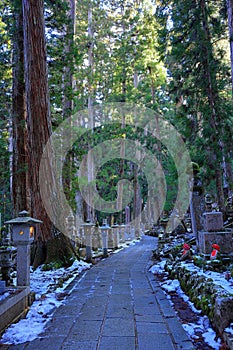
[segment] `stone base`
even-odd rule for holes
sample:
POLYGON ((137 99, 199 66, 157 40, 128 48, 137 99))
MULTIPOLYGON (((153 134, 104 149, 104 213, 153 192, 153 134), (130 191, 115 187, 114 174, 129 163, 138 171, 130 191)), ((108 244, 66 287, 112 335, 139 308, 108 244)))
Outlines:
POLYGON ((229 231, 215 232, 199 231, 198 234, 198 244, 199 252, 202 254, 211 254, 212 250, 212 244, 218 244, 220 247, 220 253, 223 254, 231 254, 233 253, 232 232, 230 229, 229 231))

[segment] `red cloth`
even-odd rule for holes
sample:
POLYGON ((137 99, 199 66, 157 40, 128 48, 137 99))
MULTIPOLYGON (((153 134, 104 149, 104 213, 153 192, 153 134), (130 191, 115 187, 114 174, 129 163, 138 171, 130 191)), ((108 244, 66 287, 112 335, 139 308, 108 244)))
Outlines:
POLYGON ((189 250, 190 248, 190 246, 188 244, 184 243, 183 246, 184 251, 185 250, 189 250))
POLYGON ((215 259, 217 257, 218 251, 219 250, 214 249, 211 253, 211 259, 215 259))
POLYGON ((217 244, 212 244, 212 248, 218 251, 220 251, 220 246, 217 244))

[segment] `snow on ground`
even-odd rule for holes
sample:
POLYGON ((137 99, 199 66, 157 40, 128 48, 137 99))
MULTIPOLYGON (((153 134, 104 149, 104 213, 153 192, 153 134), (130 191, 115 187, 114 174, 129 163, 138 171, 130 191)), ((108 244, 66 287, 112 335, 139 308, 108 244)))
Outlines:
POLYGON ((231 323, 229 327, 225 328, 225 332, 229 333, 229 334, 233 335, 233 323, 231 323))
MULTIPOLYGON (((47 271, 43 271, 42 266, 33 271, 31 269, 30 280, 30 289, 36 293, 36 299, 31 306, 26 318, 21 320, 17 323, 11 325, 5 332, 0 340, 0 344, 20 344, 25 342, 34 340, 41 333, 42 333, 46 324, 51 319, 54 309, 64 304, 64 297, 66 296, 65 289, 80 273, 90 268, 92 264, 88 264, 80 260, 81 261, 76 261, 68 268, 63 268, 47 271), (63 278, 66 277, 67 281, 62 284, 62 286, 59 286, 59 279, 63 278), (31 332, 27 332, 29 328, 31 332)), ((116 253, 127 247, 135 244, 139 241, 132 241, 127 243, 122 244, 120 249, 113 252, 116 253)), ((1 300, 7 297, 10 293, 6 292, 1 296, 1 300)))
MULTIPOLYGON (((183 327, 188 334, 189 334, 190 338, 195 339, 195 333, 200 332, 205 340, 205 342, 215 350, 220 350, 220 343, 221 341, 219 337, 216 342, 216 333, 212 328, 210 324, 209 320, 207 316, 198 316, 198 323, 192 323, 182 324, 183 327)), ((176 279, 172 280, 168 279, 165 281, 160 283, 161 287, 167 292, 175 292, 186 302, 187 302, 192 309, 196 314, 200 314, 202 312, 196 309, 194 305, 190 300, 188 296, 183 292, 180 286, 180 282, 176 279)), ((223 274, 217 273, 212 272, 210 275, 208 270, 204 273, 202 270, 203 275, 208 278, 211 278, 215 277, 219 284, 225 287, 226 283, 225 282, 229 284, 222 275, 223 274), (216 276, 216 274, 220 276, 216 276)), ((169 274, 164 271, 164 267, 167 261, 163 261, 154 265, 150 268, 150 272, 154 274, 158 273, 164 273, 168 275, 169 274)), ((189 265, 189 269, 197 272, 194 265, 185 263, 185 266, 189 265)), ((170 295, 167 295, 167 297, 173 306, 170 295)))
POLYGON ((206 278, 210 278, 212 279, 214 284, 220 288, 225 289, 228 293, 232 294, 233 282, 231 278, 228 282, 225 278, 224 275, 224 273, 220 273, 207 270, 207 272, 191 263, 183 262, 180 264, 186 267, 185 268, 191 272, 195 272, 196 273, 200 276, 204 276, 206 278))
POLYGON ((31 271, 30 278, 30 289, 36 293, 36 299, 31 306, 26 318, 21 320, 17 323, 10 326, 3 335, 0 341, 1 343, 14 344, 18 344, 34 340, 43 330, 45 325, 52 316, 52 311, 64 303, 62 296, 64 292, 65 287, 72 282, 72 280, 85 270, 90 268, 91 264, 88 264, 82 261, 76 261, 68 268, 63 268, 47 271, 43 271, 41 266, 34 271, 31 271), (57 287, 60 278, 66 276, 70 278, 61 286, 57 287), (30 327, 30 332, 27 331, 30 327))
POLYGON ((0 301, 1 301, 7 298, 10 294, 7 290, 5 293, 4 291, 4 293, 0 295, 0 301))

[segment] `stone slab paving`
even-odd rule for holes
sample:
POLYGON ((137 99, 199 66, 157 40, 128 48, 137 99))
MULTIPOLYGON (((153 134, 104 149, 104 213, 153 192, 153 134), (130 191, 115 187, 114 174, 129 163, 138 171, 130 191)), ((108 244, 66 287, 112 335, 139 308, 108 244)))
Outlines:
POLYGON ((84 274, 81 279, 76 279, 69 288, 69 295, 64 304, 56 310, 43 333, 34 341, 16 346, 10 346, 8 350, 116 350, 190 350, 194 348, 170 304, 154 276, 148 270, 151 263, 152 250, 156 248, 157 238, 143 236, 141 240, 134 245, 100 262, 84 274))

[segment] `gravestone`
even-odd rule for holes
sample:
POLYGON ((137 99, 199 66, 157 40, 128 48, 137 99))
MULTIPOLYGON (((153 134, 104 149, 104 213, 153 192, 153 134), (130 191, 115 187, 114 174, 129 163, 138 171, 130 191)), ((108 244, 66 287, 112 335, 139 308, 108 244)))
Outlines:
POLYGON ((198 244, 199 252, 203 254, 207 255, 211 254, 213 244, 216 244, 220 246, 220 254, 233 255, 232 232, 232 230, 228 230, 224 229, 223 224, 223 216, 221 212, 215 212, 206 212, 203 214, 204 230, 198 232, 198 244))
POLYGON ((221 212, 205 212, 204 214, 203 212, 204 224, 204 231, 222 231, 223 229, 223 216, 221 212))

